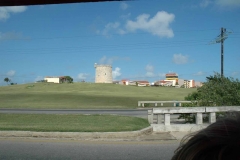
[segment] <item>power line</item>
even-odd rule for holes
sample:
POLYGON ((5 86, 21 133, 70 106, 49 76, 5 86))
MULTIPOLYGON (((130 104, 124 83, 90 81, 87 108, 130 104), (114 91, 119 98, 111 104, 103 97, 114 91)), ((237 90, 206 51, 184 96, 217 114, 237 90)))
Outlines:
MULTIPOLYGON (((79 38, 83 38, 96 37, 100 37, 105 36, 101 34, 97 34, 95 35, 83 35, 67 36, 51 37, 40 37, 34 38, 26 37, 11 39, 5 39, 8 40, 39 40, 56 39, 64 39, 79 38)), ((174 31, 174 33, 178 33, 195 32, 199 32, 210 31, 219 30, 217 29, 202 29, 198 30, 182 30, 174 31)), ((138 33, 130 32, 126 34, 124 34, 124 36, 129 35, 133 35, 131 34, 138 35, 144 35, 149 34, 148 32, 142 33, 138 33)), ((123 35, 115 33, 111 33, 108 35, 113 36, 123 36, 123 35)), ((161 31, 163 32, 159 32, 162 33, 169 33, 165 31, 161 31)), ((10 33, 12 32, 8 32, 6 33, 10 33)))
MULTIPOLYGON (((99 45, 89 46, 71 47, 67 47, 61 48, 57 47, 53 48, 32 48, 22 49, 18 48, 12 49, 0 49, 1 52, 13 52, 18 51, 16 52, 27 51, 33 51, 37 50, 44 51, 48 50, 51 51, 56 51, 66 49, 66 50, 77 49, 97 49, 106 47, 109 48, 113 48, 115 49, 119 47, 133 47, 138 46, 136 47, 148 46, 152 46, 157 45, 157 46, 161 45, 161 47, 171 46, 169 47, 171 47, 177 44, 187 44, 185 43, 192 44, 198 43, 200 42, 205 43, 206 40, 210 40, 208 39, 202 39, 201 41, 197 40, 191 40, 179 41, 167 42, 163 42, 145 43, 136 43, 128 44, 130 43, 125 44, 111 45, 99 45)), ((240 37, 230 37, 233 38, 240 38, 240 37)))
MULTIPOLYGON (((57 50, 53 51, 49 50, 43 51, 39 51, 36 53, 33 51, 26 51, 28 52, 21 51, 23 52, 16 51, 1 53, 0 55, 13 54, 17 53, 18 54, 31 54, 36 55, 49 54, 58 54, 63 53, 74 54, 85 53, 83 54, 89 53, 87 54, 94 53, 98 53, 100 51, 116 51, 116 50, 120 51, 124 51, 128 50, 129 51, 136 50, 149 49, 149 46, 135 46, 137 47, 127 48, 104 48, 94 49, 90 48, 86 49, 82 49, 62 50, 61 48, 57 50)), ((207 45, 203 43, 204 44, 195 43, 197 44, 187 45, 173 45, 165 46, 159 47, 161 46, 151 46, 151 49, 155 48, 158 49, 168 48, 179 47, 184 47, 188 46, 189 47, 198 46, 207 45)), ((142 52, 139 52, 135 54, 142 54, 142 52)), ((133 54, 135 53, 130 53, 133 54)))
POLYGON ((142 43, 136 43, 128 44, 130 43, 125 44, 109 45, 99 45, 87 46, 71 47, 43 48, 38 48, 16 49, 18 48, 12 49, 0 49, 0 50, 2 54, 10 53, 19 52, 17 53, 25 52, 23 53, 39 54, 39 52, 43 53, 44 52, 53 52, 57 53, 62 52, 68 51, 66 52, 77 51, 90 51, 99 50, 97 51, 104 50, 116 50, 120 49, 121 50, 138 49, 142 49, 151 47, 152 48, 159 48, 178 47, 184 46, 201 45, 206 45, 205 42, 206 40, 210 40, 208 39, 203 39, 201 40, 192 40, 178 41, 166 42, 162 42, 142 43), (37 53, 33 53, 36 51, 38 51, 37 53))
POLYGON ((229 37, 227 36, 233 32, 229 31, 226 31, 226 28, 223 28, 222 26, 221 30, 221 34, 215 38, 215 40, 211 42, 212 44, 217 43, 221 43, 221 75, 223 78, 224 74, 223 69, 224 65, 223 67, 224 59, 224 41, 229 37))

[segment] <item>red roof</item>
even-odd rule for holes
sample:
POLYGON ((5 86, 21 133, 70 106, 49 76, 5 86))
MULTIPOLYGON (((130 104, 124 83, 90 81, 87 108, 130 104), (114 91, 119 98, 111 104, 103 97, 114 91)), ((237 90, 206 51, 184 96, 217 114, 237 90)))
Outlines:
POLYGON ((172 81, 161 80, 160 83, 168 83, 172 81))
POLYGON ((138 81, 134 81, 134 82, 143 83, 150 83, 147 81, 142 80, 138 81))

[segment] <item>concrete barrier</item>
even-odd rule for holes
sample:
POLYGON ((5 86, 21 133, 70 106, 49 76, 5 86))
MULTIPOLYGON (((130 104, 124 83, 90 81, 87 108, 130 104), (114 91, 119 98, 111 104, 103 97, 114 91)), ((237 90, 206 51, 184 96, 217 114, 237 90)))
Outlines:
POLYGON ((43 132, 25 131, 0 131, 0 137, 25 137, 31 138, 29 137, 36 138, 63 138, 82 139, 92 139, 111 138, 122 138, 137 137, 137 136, 149 134, 153 132, 153 128, 150 126, 141 130, 135 131, 117 132, 43 132))
POLYGON ((217 112, 240 111, 240 106, 225 106, 221 107, 183 107, 175 108, 177 107, 159 108, 155 108, 148 110, 148 118, 149 122, 153 128, 153 131, 161 132, 178 131, 196 131, 206 127, 210 124, 216 122, 216 112, 217 112), (183 113, 188 113, 195 114, 196 118, 196 124, 171 124, 171 114, 181 114, 183 113), (203 124, 203 113, 209 114, 209 123, 207 124, 203 124), (157 120, 155 125, 153 119, 154 115, 157 115, 157 120), (164 117, 164 123, 162 123, 162 117, 164 117))
POLYGON ((153 132, 189 132, 189 133, 198 131, 199 130, 206 128, 209 124, 196 125, 194 124, 181 124, 169 125, 165 126, 164 124, 151 124, 151 125, 153 128, 153 132))
POLYGON ((162 107, 164 103, 173 103, 173 106, 176 107, 178 103, 180 107, 182 103, 192 103, 192 101, 138 101, 138 107, 142 107, 140 106, 144 107, 145 104, 154 104, 155 107, 158 106, 159 103, 162 107))

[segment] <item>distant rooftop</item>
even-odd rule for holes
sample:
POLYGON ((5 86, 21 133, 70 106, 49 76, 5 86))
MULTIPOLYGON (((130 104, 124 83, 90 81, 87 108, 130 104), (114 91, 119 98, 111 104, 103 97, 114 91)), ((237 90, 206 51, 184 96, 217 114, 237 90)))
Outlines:
POLYGON ((179 76, 175 73, 167 73, 166 76, 179 76))

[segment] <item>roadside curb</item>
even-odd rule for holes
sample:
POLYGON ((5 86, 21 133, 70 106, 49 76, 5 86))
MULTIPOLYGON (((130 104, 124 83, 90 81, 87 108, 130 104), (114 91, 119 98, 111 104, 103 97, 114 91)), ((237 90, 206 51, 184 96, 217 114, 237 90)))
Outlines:
POLYGON ((84 139, 92 139, 111 138, 128 138, 135 137, 143 135, 151 134, 153 131, 153 127, 150 126, 141 130, 135 131, 117 132, 42 132, 24 131, 0 131, 0 137, 12 137, 31 138, 65 138, 84 139))

